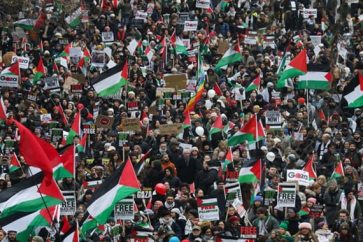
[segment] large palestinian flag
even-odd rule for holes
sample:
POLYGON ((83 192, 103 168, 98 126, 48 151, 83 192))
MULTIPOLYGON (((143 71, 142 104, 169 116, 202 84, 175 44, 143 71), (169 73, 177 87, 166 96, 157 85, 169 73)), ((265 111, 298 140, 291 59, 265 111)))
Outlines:
POLYGON ((102 184, 95 192, 93 196, 92 200, 86 210, 93 219, 89 221, 85 221, 82 225, 81 230, 84 234, 88 230, 94 226, 88 226, 88 223, 96 224, 105 224, 112 212, 116 203, 125 198, 135 193, 140 190, 140 186, 135 173, 134 169, 130 160, 128 160, 124 165, 120 167, 116 172, 105 181, 102 184))
POLYGON ((300 89, 315 89, 326 90, 330 88, 330 86, 332 79, 332 74, 331 76, 329 65, 317 64, 309 64, 308 66, 308 70, 306 74, 300 76, 298 81, 297 84, 297 88, 300 89))
POLYGON ((347 103, 347 107, 349 108, 353 108, 362 107, 363 105, 363 77, 362 73, 358 70, 358 75, 354 77, 344 89, 343 94, 344 98, 347 103))
POLYGON ((2 227, 5 231, 11 231, 9 230, 17 231, 17 237, 16 237, 18 241, 28 241, 29 237, 35 235, 35 230, 40 227, 50 226, 57 212, 56 206, 51 206, 53 207, 46 208, 33 212, 26 213, 22 212, 18 212, 4 219, 0 219, 0 223, 2 227))
POLYGON ((257 121, 256 116, 257 115, 252 115, 252 116, 248 121, 241 129, 228 139, 228 144, 229 146, 233 146, 238 145, 245 142, 246 141, 249 143, 253 143, 258 141, 264 138, 265 136, 264 130, 261 121, 257 121))
POLYGON ((242 167, 239 174, 239 182, 242 183, 253 183, 261 180, 262 172, 262 163, 261 159, 258 159, 258 160, 251 164, 245 167, 242 167))
POLYGON ((54 179, 47 181, 44 178, 43 173, 39 173, 31 177, 18 183, 4 191, 0 192, 0 219, 3 219, 13 215, 14 214, 20 212, 33 212, 45 208, 45 206, 50 207, 62 203, 64 199, 60 190, 54 179))
POLYGON ((282 72, 277 83, 277 88, 282 88, 286 86, 286 81, 288 78, 292 78, 303 75, 307 73, 307 54, 306 49, 303 49, 295 58, 290 61, 290 62, 282 72))
POLYGON ((241 50, 238 42, 233 48, 229 48, 218 62, 215 67, 215 69, 220 69, 225 66, 232 64, 233 64, 242 60, 241 50))

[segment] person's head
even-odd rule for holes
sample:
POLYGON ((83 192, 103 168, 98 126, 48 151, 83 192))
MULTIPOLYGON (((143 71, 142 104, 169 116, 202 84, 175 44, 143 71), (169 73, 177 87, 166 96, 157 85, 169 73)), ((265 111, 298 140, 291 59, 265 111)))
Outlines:
POLYGON ((287 214, 288 218, 295 218, 296 217, 296 213, 294 209, 293 208, 289 208, 287 211, 287 214))
POLYGON ((33 242, 44 242, 43 238, 39 236, 33 236, 32 240, 30 241, 33 242))
POLYGON ((266 218, 267 214, 267 209, 265 207, 261 207, 257 209, 256 213, 259 219, 262 220, 266 218))
POLYGON ((199 198, 200 198, 204 197, 204 193, 202 189, 198 189, 196 193, 196 197, 199 198))
POLYGON ((201 235, 201 227, 196 225, 194 227, 193 225, 192 232, 193 236, 195 236, 196 237, 201 235))
POLYGON ((183 152, 183 156, 186 160, 187 159, 190 157, 191 151, 190 149, 184 149, 183 152))
POLYGON ((217 182, 217 190, 222 191, 224 190, 224 184, 225 184, 223 180, 224 179, 219 179, 217 182))
POLYGON ((256 207, 260 207, 261 206, 263 201, 263 197, 259 195, 256 195, 254 200, 254 204, 256 207))
POLYGON ((347 222, 343 222, 343 224, 342 222, 339 228, 340 233, 344 235, 347 235, 349 232, 349 224, 347 222))
POLYGON ((1 229, 0 232, 0 241, 1 241, 5 238, 6 234, 6 232, 5 231, 1 229))
POLYGON ((326 184, 327 179, 326 178, 324 175, 320 175, 317 180, 317 181, 320 186, 325 186, 326 184))
POLYGON ((333 179, 329 181, 328 187, 330 191, 335 191, 337 189, 338 185, 336 180, 334 179, 333 179))
POLYGON ((300 223, 298 229, 299 227, 299 233, 301 233, 301 234, 306 236, 307 235, 311 232, 312 228, 311 224, 306 222, 302 222, 304 223, 300 223))
POLYGON ((339 211, 339 220, 342 221, 348 221, 349 219, 349 211, 345 209, 343 209, 339 211))
POLYGON ((170 194, 166 197, 166 203, 169 204, 173 204, 175 199, 174 200, 174 196, 170 194))
POLYGON ((11 241, 16 241, 17 232, 13 230, 9 230, 11 231, 8 231, 8 240, 11 241))

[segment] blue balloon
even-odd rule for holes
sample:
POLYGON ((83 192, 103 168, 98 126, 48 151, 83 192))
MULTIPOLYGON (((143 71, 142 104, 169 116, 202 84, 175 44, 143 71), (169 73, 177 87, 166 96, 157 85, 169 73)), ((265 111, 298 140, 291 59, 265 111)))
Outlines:
POLYGON ((180 242, 179 238, 175 236, 174 236, 170 238, 169 241, 170 242, 180 242))

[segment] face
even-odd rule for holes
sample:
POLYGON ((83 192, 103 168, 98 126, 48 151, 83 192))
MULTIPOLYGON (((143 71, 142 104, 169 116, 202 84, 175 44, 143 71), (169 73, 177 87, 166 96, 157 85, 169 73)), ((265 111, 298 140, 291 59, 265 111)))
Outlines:
POLYGON ((309 233, 309 229, 304 228, 300 230, 303 235, 307 235, 309 233))
POLYGON ((16 240, 16 233, 14 232, 9 232, 8 235, 8 239, 11 240, 16 240))
POLYGON ((348 217, 347 214, 343 213, 340 213, 339 216, 340 220, 345 221, 347 221, 348 217))

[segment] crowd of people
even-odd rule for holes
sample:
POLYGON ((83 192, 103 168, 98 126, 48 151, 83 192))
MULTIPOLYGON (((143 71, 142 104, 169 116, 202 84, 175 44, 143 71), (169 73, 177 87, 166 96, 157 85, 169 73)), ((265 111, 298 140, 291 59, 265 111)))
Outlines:
MULTIPOLYGON (((120 220, 112 216, 107 223, 80 236, 83 241, 228 241, 266 241, 327 242, 360 241, 363 197, 362 145, 363 120, 362 107, 349 108, 344 100, 345 89, 359 74, 363 66, 363 2, 351 0, 163 0, 75 1, 75 9, 67 9, 68 1, 55 0, 51 1, 33 1, 17 14, 2 16, 1 26, 2 76, 13 61, 13 56, 24 57, 28 65, 20 65, 18 85, 10 87, 0 79, 2 103, 8 115, 22 123, 36 135, 50 143, 61 153, 67 147, 63 134, 69 132, 77 112, 81 113, 81 132, 70 141, 77 146, 75 177, 58 180, 61 191, 76 191, 76 206, 74 215, 63 215, 50 226, 38 229, 29 235, 29 241, 60 241, 62 233, 67 233, 67 227, 82 221, 88 205, 97 189, 92 182, 102 183, 130 158, 143 191, 134 195, 134 219, 120 220), (280 69, 287 56, 286 64, 305 49, 309 65, 328 66, 331 77, 328 89, 296 89, 299 77, 289 78, 285 87, 277 88, 280 69), (302 170, 311 159, 317 176, 308 185, 297 185, 295 207, 279 207, 276 200, 279 184, 287 182, 287 170, 302 170), (110 96, 99 95, 93 85, 111 68, 128 65, 127 84, 110 96), (229 200, 225 187, 238 181, 238 173, 261 159, 261 177, 255 183, 239 183, 241 195, 237 201, 244 205, 237 206, 229 200), (262 140, 230 146, 228 140, 242 128, 254 114, 262 124, 265 135, 262 140), (201 220, 200 208, 206 200, 216 198, 219 219, 201 220), (240 61, 215 69, 224 54, 237 46, 241 56, 240 61), (269 113, 278 114, 278 122, 273 126, 265 121, 269 113), (125 130, 127 119, 139 119, 134 130, 125 130), (218 117, 222 117, 223 131, 211 132, 218 117), (184 45, 186 52, 179 52, 173 41, 175 37, 184 45), (254 229, 256 238, 244 237, 247 228, 254 229), (198 92, 201 82, 204 87, 195 104, 190 101, 198 92), (261 81, 254 90, 245 91, 257 78, 261 81), (34 20, 31 28, 18 24, 27 19, 34 20), (186 20, 196 24, 195 30, 186 29, 186 20), (335 176, 337 164, 342 164, 341 176, 335 176), (100 116, 107 120, 108 126, 99 121, 100 116), (268 191, 275 191, 274 196, 267 198, 268 191), (172 128, 166 131, 161 128, 167 124, 172 128), (180 127, 176 133, 174 126, 180 127)), ((18 151, 16 127, 3 120, 0 126, 0 194, 33 174, 18 151), (22 168, 14 172, 10 171, 12 153, 18 154, 22 168)), ((1 229, 0 241, 16 241, 16 232, 1 229)))

